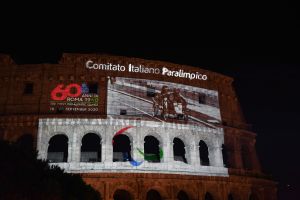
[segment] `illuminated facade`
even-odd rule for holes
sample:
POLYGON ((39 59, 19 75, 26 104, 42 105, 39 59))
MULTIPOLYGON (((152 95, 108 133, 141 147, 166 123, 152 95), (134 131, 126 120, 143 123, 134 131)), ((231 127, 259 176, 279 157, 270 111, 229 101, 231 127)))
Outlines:
POLYGON ((99 191, 103 199, 251 199, 276 199, 276 184, 262 173, 255 149, 255 133, 251 132, 243 117, 232 84, 233 78, 198 68, 157 61, 106 55, 86 54, 64 54, 58 64, 16 65, 9 56, 0 55, 0 90, 2 95, 0 99, 0 138, 13 141, 30 134, 33 138, 41 159, 48 159, 51 165, 58 165, 71 173, 80 173, 85 181, 99 191))

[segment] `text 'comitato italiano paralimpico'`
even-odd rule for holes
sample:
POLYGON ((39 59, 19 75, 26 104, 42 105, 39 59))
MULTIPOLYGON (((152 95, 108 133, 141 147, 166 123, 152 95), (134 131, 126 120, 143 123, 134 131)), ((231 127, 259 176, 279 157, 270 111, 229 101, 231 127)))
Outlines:
POLYGON ((191 80, 195 79, 200 80, 207 80, 207 75, 196 72, 187 72, 182 69, 176 70, 171 70, 166 67, 159 68, 153 67, 149 67, 139 64, 141 65, 128 64, 127 66, 119 64, 107 63, 96 63, 89 59, 86 63, 86 68, 92 70, 112 71, 121 72, 139 73, 150 74, 160 74, 164 76, 177 77, 182 78, 186 78, 191 80))

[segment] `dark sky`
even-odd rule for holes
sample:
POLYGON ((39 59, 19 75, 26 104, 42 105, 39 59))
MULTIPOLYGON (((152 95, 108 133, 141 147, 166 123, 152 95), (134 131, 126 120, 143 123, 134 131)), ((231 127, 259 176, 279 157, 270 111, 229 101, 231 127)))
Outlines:
POLYGON ((274 179, 279 182, 280 195, 288 195, 291 197, 296 195, 296 189, 300 190, 299 181, 300 177, 299 140, 300 108, 299 104, 300 100, 299 90, 300 82, 300 63, 297 56, 299 52, 292 49, 272 48, 172 48, 130 48, 111 46, 112 47, 94 48, 48 48, 31 51, 21 49, 4 49, 2 52, 11 54, 14 60, 19 64, 28 63, 56 63, 63 52, 88 53, 95 53, 99 52, 150 59, 168 61, 176 63, 197 66, 233 77, 235 79, 234 85, 240 100, 247 122, 253 125, 253 131, 257 133, 257 149, 264 171, 268 174, 273 175, 274 179))

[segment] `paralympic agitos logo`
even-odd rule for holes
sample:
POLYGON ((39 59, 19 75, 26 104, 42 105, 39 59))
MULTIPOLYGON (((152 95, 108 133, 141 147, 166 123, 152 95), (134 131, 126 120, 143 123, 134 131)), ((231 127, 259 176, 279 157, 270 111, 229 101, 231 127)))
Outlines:
MULTIPOLYGON (((139 154, 143 156, 145 160, 150 161, 156 160, 157 158, 157 156, 155 155, 148 155, 144 153, 141 149, 137 148, 136 149, 139 153, 139 154)), ((129 155, 125 154, 123 154, 123 158, 124 160, 128 160, 132 166, 137 166, 141 165, 144 161, 137 161, 133 159, 135 158, 131 158, 131 160, 129 160, 129 155)), ((126 127, 125 127, 116 132, 114 136, 115 138, 118 135, 122 134, 127 130, 131 128, 133 128, 133 126, 128 126, 126 127)), ((161 159, 163 156, 163 151, 160 147, 159 152, 159 158, 161 159)), ((114 140, 112 140, 112 144, 114 145, 114 140)))

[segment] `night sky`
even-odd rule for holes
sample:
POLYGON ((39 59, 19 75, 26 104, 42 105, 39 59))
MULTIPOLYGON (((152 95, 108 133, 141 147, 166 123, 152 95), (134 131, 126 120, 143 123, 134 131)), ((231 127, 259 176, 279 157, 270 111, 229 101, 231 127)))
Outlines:
POLYGON ((253 131, 257 133, 257 150, 264 172, 273 176, 275 180, 279 182, 279 195, 284 199, 292 199, 298 195, 296 190, 300 190, 300 186, 299 182, 300 176, 299 142, 300 106, 299 90, 300 82, 300 63, 297 56, 299 51, 277 48, 185 48, 124 48, 111 46, 100 48, 47 48, 31 51, 21 49, 3 49, 1 53, 9 53, 18 64, 31 63, 57 63, 60 57, 63 52, 86 53, 106 53, 115 55, 135 57, 148 59, 168 61, 180 64, 185 64, 199 67, 224 74, 235 78, 234 85, 242 107, 247 122, 253 126, 253 131))

